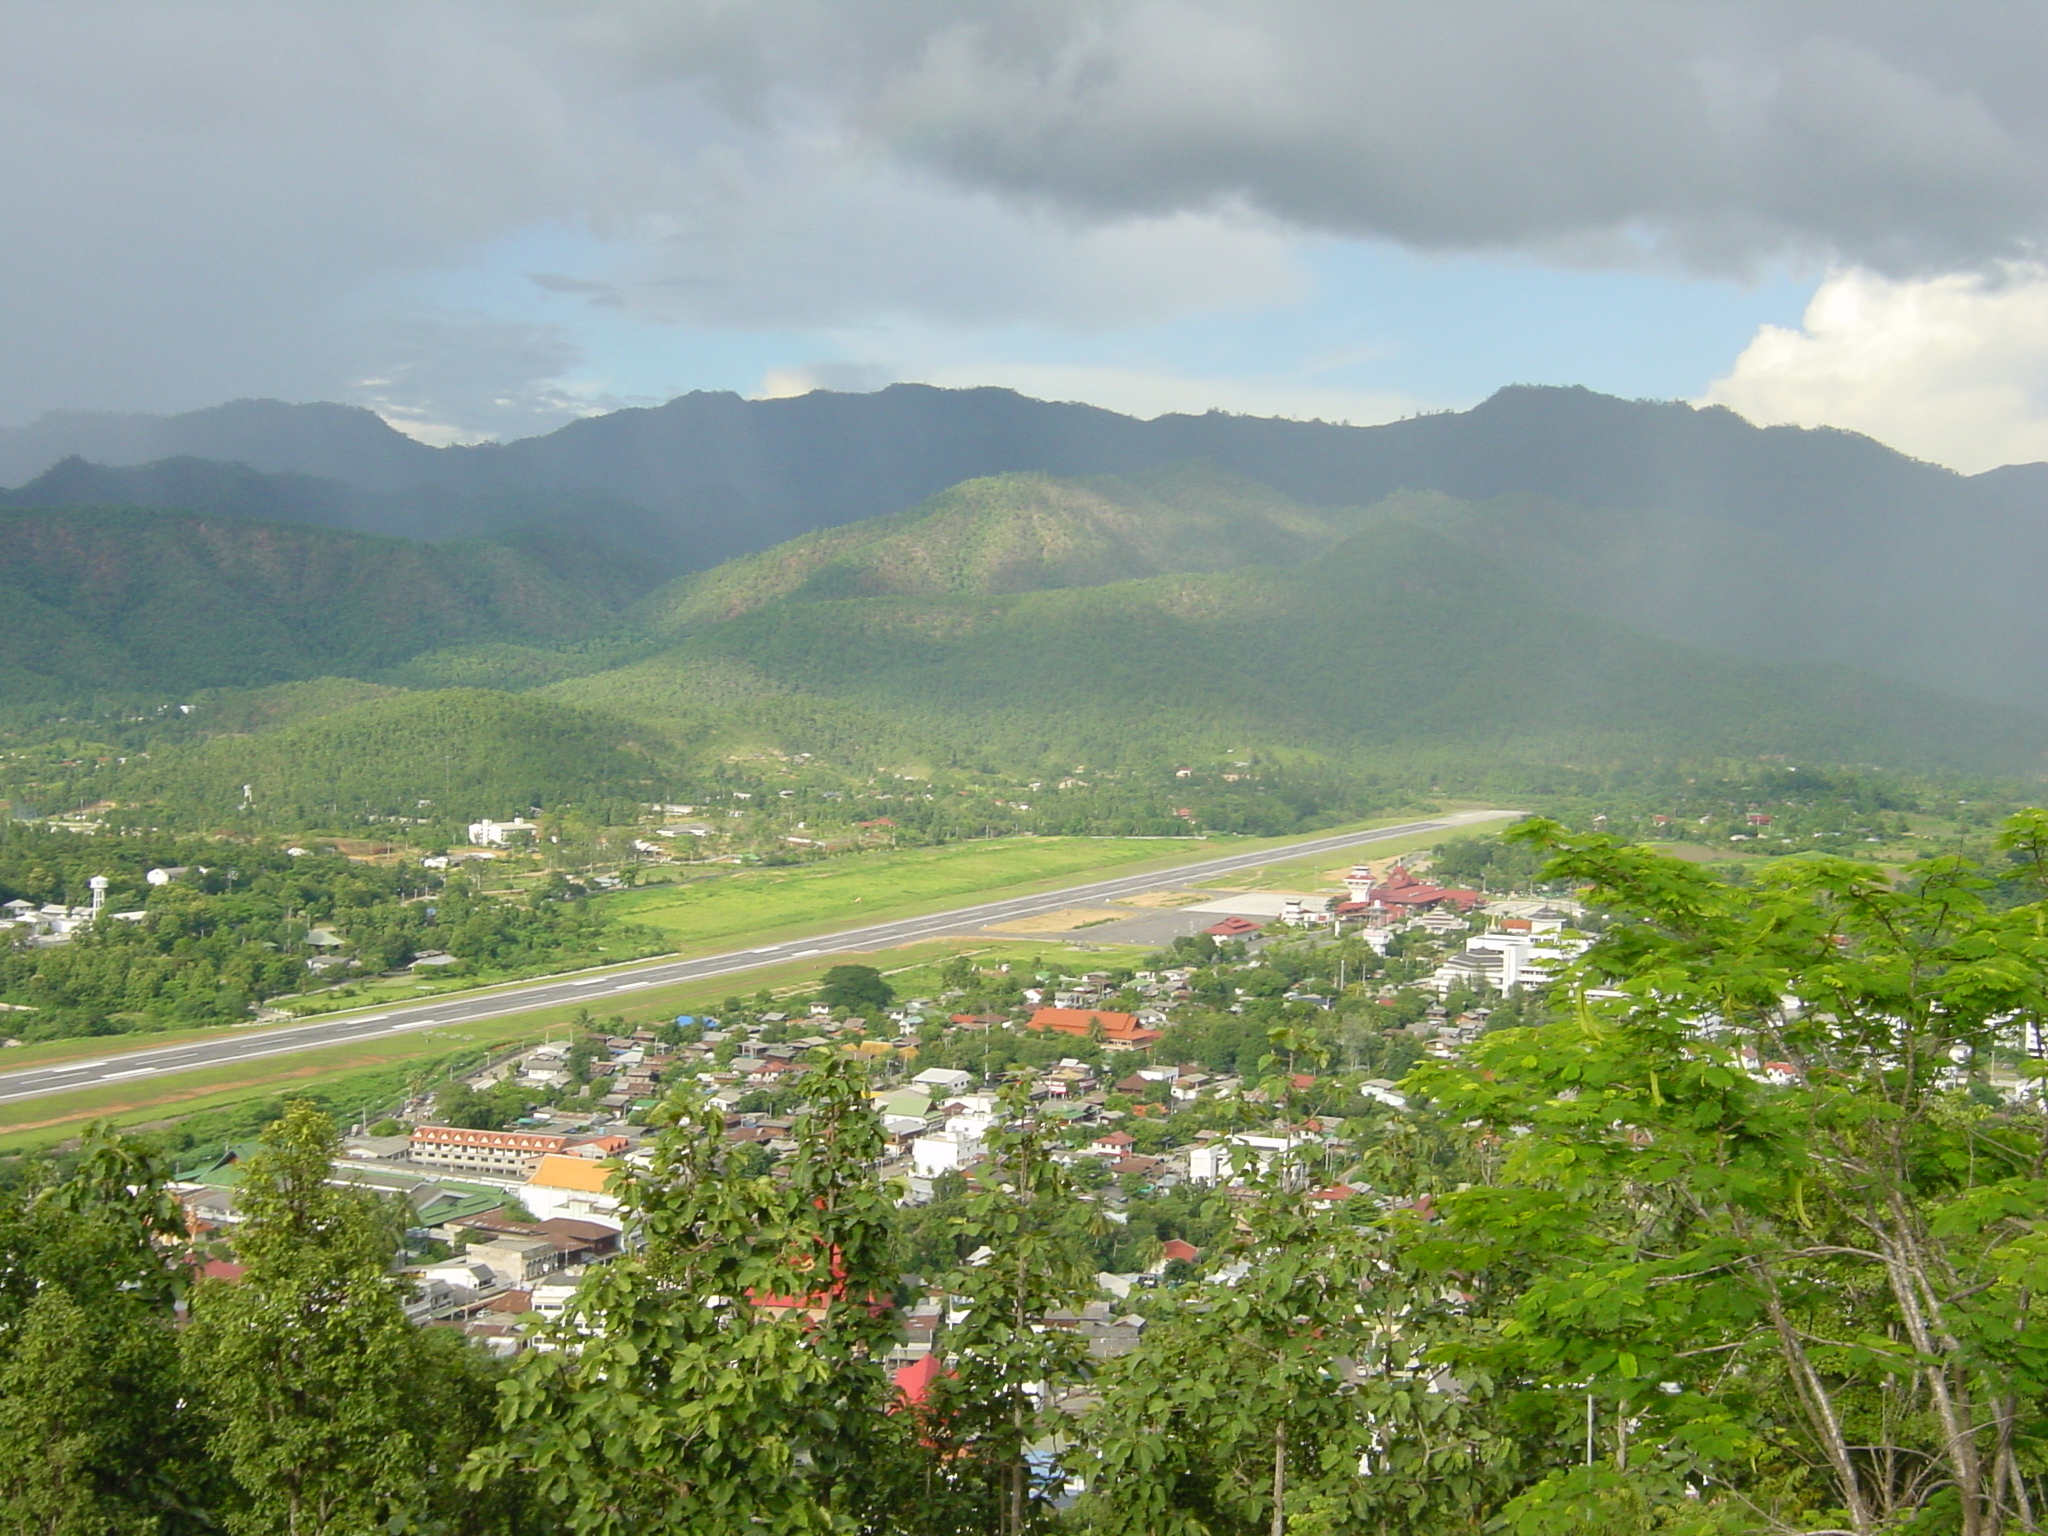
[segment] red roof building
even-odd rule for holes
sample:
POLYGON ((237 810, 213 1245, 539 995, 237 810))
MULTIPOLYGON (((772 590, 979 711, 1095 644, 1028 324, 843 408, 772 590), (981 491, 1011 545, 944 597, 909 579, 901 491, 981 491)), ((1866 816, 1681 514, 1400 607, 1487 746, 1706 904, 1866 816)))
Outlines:
POLYGON ((1202 932, 1216 939, 1240 939, 1259 932, 1261 925, 1255 921, 1239 916, 1229 916, 1202 932))
POLYGON ((1101 1040, 1106 1044, 1133 1046, 1149 1045, 1163 1037, 1162 1032, 1145 1028, 1139 1025, 1136 1015, 1112 1011, 1081 1009, 1040 1008, 1033 1013, 1026 1026, 1030 1031, 1055 1032, 1080 1038, 1091 1038, 1099 1030, 1101 1040))
POLYGON ((946 1372, 940 1357, 935 1354, 928 1354, 892 1373, 892 1380, 904 1404, 914 1408, 922 1406, 928 1397, 932 1387, 946 1372))
POLYGON ((1412 875, 1403 867, 1398 866, 1389 873, 1387 879, 1371 891, 1370 904, 1385 911, 1419 912, 1443 905, 1453 906, 1460 911, 1469 911, 1485 902, 1483 893, 1467 888, 1450 888, 1435 886, 1412 875))

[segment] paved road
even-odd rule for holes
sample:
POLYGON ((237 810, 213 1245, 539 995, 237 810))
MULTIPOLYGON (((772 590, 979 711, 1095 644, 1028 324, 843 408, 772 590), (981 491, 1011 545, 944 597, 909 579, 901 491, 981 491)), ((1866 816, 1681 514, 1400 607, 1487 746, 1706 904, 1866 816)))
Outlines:
POLYGON ((386 1034, 467 1023, 559 1005, 596 1003, 654 987, 745 972, 822 954, 885 949, 922 939, 975 932, 988 925, 1161 889, 1203 886, 1231 873, 1297 858, 1348 851, 1420 832, 1440 831, 1513 813, 1475 810, 1371 830, 1310 838, 1288 845, 1067 887, 1056 891, 977 904, 940 913, 836 931, 829 934, 686 960, 659 960, 362 1013, 329 1016, 300 1025, 244 1031, 212 1039, 0 1074, 0 1103, 378 1038, 386 1034))

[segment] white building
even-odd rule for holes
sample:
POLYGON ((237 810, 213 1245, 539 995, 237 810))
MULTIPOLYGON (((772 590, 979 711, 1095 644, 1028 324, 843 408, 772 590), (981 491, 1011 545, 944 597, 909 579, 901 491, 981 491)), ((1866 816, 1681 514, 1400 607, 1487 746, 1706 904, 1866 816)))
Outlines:
POLYGON ((513 841, 530 839, 538 833, 537 824, 522 817, 501 823, 488 819, 469 824, 468 833, 470 844, 478 846, 506 846, 513 841))
POLYGON ((1460 984, 1505 995, 1518 990, 1540 988, 1554 981, 1559 971, 1586 947, 1586 940, 1558 935, 1509 932, 1490 932, 1468 938, 1464 951, 1448 960, 1431 977, 1428 984, 1443 996, 1460 984))
POLYGON ((1265 1171, 1275 1159, 1313 1142, 1310 1138, 1239 1134, 1224 1140, 1194 1147, 1189 1152, 1189 1177, 1191 1182, 1202 1184, 1228 1183, 1255 1168, 1265 1171))
POLYGON ((911 1079, 912 1084, 926 1086, 936 1094, 946 1096, 956 1096, 970 1088, 975 1080, 974 1075, 968 1071, 934 1067, 921 1072, 911 1079))
POLYGON ((603 1160, 571 1154, 554 1153, 544 1156, 518 1192, 521 1202, 540 1222, 560 1217, 591 1221, 620 1230, 619 1197, 606 1191, 614 1170, 603 1160))
POLYGON ((983 1156, 983 1143, 979 1138, 966 1133, 947 1130, 916 1138, 911 1143, 911 1157, 914 1174, 929 1178, 943 1173, 963 1171, 983 1156))

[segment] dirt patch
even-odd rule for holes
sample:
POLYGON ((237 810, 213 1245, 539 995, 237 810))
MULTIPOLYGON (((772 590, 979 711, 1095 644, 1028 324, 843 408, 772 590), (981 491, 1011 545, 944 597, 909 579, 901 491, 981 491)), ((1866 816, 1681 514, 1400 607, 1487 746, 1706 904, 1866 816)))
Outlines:
POLYGON ((1116 905, 1138 908, 1157 909, 1179 908, 1192 905, 1206 898, 1202 892, 1180 890, 1146 892, 1118 899, 1116 905))
POLYGON ((983 931, 1010 934, 1036 935, 1067 932, 1120 919, 1124 913, 1100 908, 1070 908, 989 926, 983 931))

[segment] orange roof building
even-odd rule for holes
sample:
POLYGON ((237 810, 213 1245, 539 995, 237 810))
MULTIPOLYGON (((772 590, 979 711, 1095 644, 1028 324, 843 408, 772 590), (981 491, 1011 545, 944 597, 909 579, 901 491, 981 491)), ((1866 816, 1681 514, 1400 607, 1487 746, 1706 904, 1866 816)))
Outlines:
POLYGON ((1080 1038, 1090 1038, 1099 1028, 1101 1040, 1106 1044, 1129 1046, 1148 1045, 1162 1038, 1162 1032, 1140 1026, 1136 1015, 1112 1011, 1084 1009, 1041 1008, 1033 1013, 1026 1027, 1035 1031, 1060 1033, 1080 1038))
POLYGON ((539 1220, 566 1217, 596 1222, 617 1230, 620 1224, 617 1213, 620 1203, 616 1195, 607 1192, 607 1184, 614 1176, 616 1169, 610 1162, 565 1152, 543 1156, 520 1190, 520 1199, 539 1220))

